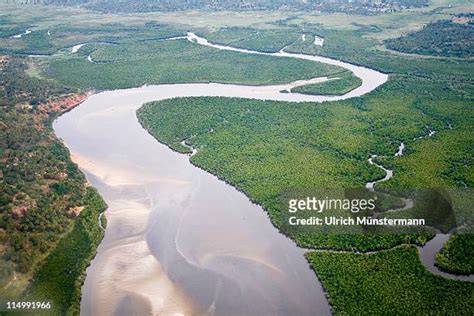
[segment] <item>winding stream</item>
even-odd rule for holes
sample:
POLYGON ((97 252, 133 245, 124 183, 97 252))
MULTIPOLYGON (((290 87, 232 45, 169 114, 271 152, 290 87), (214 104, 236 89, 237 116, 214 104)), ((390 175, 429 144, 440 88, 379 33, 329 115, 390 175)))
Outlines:
POLYGON ((444 234, 438 233, 434 238, 429 241, 422 247, 418 247, 419 255, 420 259, 423 264, 428 270, 434 274, 450 279, 465 281, 474 281, 474 274, 468 275, 456 275, 444 272, 434 265, 434 261, 435 255, 442 247, 448 240, 451 234, 444 234))
MULTIPOLYGON (((435 256, 441 249, 448 240, 451 234, 436 233, 435 237, 429 241, 422 247, 418 246, 418 250, 421 263, 432 273, 446 278, 464 281, 474 281, 474 274, 468 275, 458 275, 447 273, 439 269, 435 264, 435 256)), ((372 161, 378 155, 371 155, 368 161, 370 164, 374 165, 384 171, 385 175, 383 178, 366 184, 366 188, 370 191, 375 191, 375 184, 390 180, 394 174, 393 170, 388 169, 383 166, 372 161)), ((396 209, 386 211, 386 213, 406 210, 411 208, 415 205, 413 199, 409 198, 402 198, 404 206, 396 209)), ((394 155, 395 157, 402 156, 406 147, 404 143, 401 142, 396 153, 394 155)), ((437 132, 433 130, 429 130, 429 132, 426 136, 418 137, 413 140, 417 140, 428 137, 433 137, 437 132)))
POLYGON ((306 101, 320 102, 345 99, 368 93, 386 81, 388 76, 379 72, 328 58, 282 52, 264 53, 213 44, 190 32, 186 39, 202 45, 244 53, 270 55, 282 58, 294 58, 312 60, 340 66, 350 70, 362 80, 362 85, 343 96, 314 96, 279 92, 301 85, 303 81, 269 86, 250 86, 209 83, 160 85, 103 92, 89 97, 82 105, 63 115, 54 122, 54 130, 70 150, 73 159, 85 173, 89 182, 97 188, 108 204, 105 236, 91 265, 87 270, 87 277, 82 290, 81 313, 85 315, 177 314, 276 315, 330 315, 330 309, 320 284, 303 256, 305 251, 277 231, 261 207, 251 203, 245 195, 189 162, 189 156, 174 152, 164 145, 159 143, 140 126, 135 113, 144 103, 178 97, 217 96, 301 102, 306 101))
POLYGON ((32 33, 32 31, 27 29, 24 33, 22 33, 15 35, 11 36, 11 38, 15 39, 19 39, 23 37, 24 35, 28 35, 28 34, 32 33))

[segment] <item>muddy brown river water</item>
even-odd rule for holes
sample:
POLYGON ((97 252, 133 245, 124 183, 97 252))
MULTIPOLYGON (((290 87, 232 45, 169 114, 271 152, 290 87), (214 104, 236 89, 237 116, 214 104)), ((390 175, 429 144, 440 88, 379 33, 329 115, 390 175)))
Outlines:
MULTIPOLYGON (((245 195, 208 173, 191 165, 188 156, 174 152, 154 139, 139 124, 135 112, 146 102, 186 96, 219 96, 277 100, 297 102, 308 101, 318 102, 344 99, 368 93, 386 81, 388 76, 373 70, 326 58, 279 52, 272 54, 277 58, 294 58, 314 60, 341 66, 352 71, 363 80, 362 86, 343 96, 333 97, 304 95, 278 92, 301 84, 301 82, 270 86, 252 86, 216 84, 187 84, 161 85, 102 92, 88 98, 83 104, 54 121, 54 130, 70 150, 74 160, 86 174, 90 183, 97 188, 109 206, 106 215, 108 222, 104 238, 90 267, 82 290, 81 313, 85 315, 114 315, 149 314, 172 315, 190 314, 227 315, 325 315, 331 312, 320 284, 303 256, 304 251, 276 230, 261 207, 252 204, 245 195)), ((258 54, 262 53, 211 44, 190 32, 188 39, 198 44, 245 53, 258 54)))

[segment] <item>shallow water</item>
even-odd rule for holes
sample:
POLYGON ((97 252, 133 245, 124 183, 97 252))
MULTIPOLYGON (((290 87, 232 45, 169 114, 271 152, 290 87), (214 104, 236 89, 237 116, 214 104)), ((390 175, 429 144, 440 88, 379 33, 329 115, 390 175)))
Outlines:
POLYGON ((27 35, 33 32, 30 30, 26 30, 24 31, 26 32, 15 35, 11 36, 11 38, 18 39, 20 39, 22 36, 27 35))
POLYGON ((82 44, 74 45, 71 49, 71 53, 75 53, 78 52, 79 49, 85 45, 87 44, 83 43, 82 44))
MULTIPOLYGON (((317 102, 343 99, 367 93, 386 81, 388 76, 372 70, 342 63, 347 68, 363 78, 363 85, 344 96, 332 97, 279 93, 302 82, 262 87, 215 84, 184 84, 152 86, 103 92, 89 97, 82 105, 63 115, 54 122, 54 130, 71 151, 73 159, 85 173, 90 183, 97 188, 108 204, 106 233, 97 254, 87 271, 87 276, 82 292, 81 311, 83 315, 124 315, 133 312, 141 314, 296 315, 325 315, 331 312, 318 280, 303 256, 304 251, 276 230, 261 207, 251 203, 245 195, 211 175, 190 164, 188 156, 176 153, 158 142, 144 130, 138 122, 135 112, 145 102, 184 96, 220 96, 291 101, 313 101, 317 102)), ((272 55, 283 57, 310 59, 341 65, 337 60, 280 52, 272 55)), ((219 46, 218 49, 236 49, 219 46)))

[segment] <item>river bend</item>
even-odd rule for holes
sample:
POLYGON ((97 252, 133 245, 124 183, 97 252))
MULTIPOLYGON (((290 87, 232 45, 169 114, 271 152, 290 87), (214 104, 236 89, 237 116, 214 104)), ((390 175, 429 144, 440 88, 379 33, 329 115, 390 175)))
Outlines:
POLYGON ((190 32, 186 39, 201 45, 242 53, 271 55, 280 58, 297 58, 337 65, 350 70, 362 80, 362 85, 343 96, 314 96, 280 92, 305 83, 326 80, 322 78, 270 86, 249 86, 211 83, 160 85, 102 92, 91 96, 83 104, 58 118, 53 126, 56 133, 70 150, 73 159, 85 173, 89 182, 98 189, 108 205, 105 236, 90 267, 82 290, 81 313, 87 315, 174 314, 261 315, 323 315, 331 313, 322 288, 303 255, 304 251, 276 230, 261 207, 252 204, 245 195, 189 162, 189 156, 174 152, 158 142, 141 127, 135 113, 144 103, 178 97, 216 96, 300 102, 308 101, 317 102, 339 100, 364 95, 387 81, 388 76, 379 72, 328 58, 283 52, 264 53, 213 44, 190 32))

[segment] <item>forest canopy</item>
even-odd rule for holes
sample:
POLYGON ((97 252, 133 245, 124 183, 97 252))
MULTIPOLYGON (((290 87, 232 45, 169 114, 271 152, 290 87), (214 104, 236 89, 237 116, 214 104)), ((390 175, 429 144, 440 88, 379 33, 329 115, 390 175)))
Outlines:
POLYGON ((385 43, 388 48, 402 52, 428 55, 469 58, 474 56, 474 46, 473 42, 474 36, 474 31, 473 14, 456 17, 453 21, 449 20, 438 21, 427 25, 421 30, 396 39, 387 40, 385 43))

